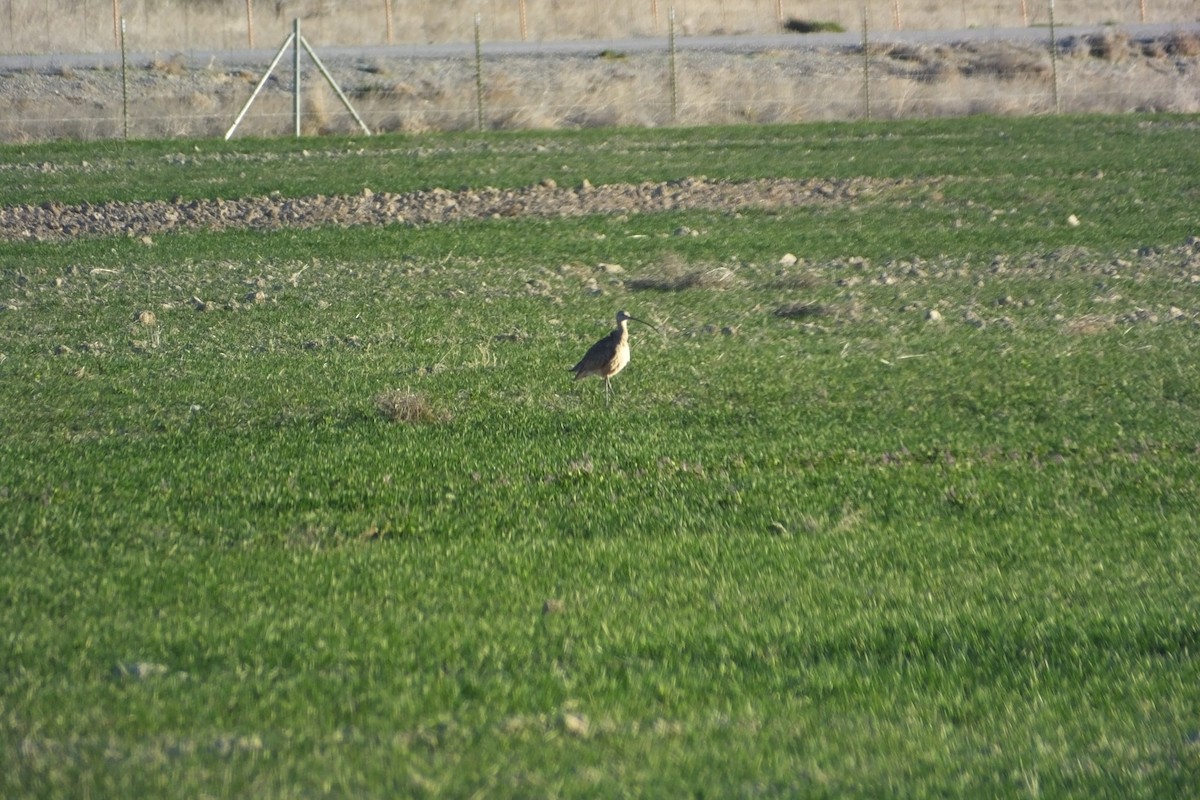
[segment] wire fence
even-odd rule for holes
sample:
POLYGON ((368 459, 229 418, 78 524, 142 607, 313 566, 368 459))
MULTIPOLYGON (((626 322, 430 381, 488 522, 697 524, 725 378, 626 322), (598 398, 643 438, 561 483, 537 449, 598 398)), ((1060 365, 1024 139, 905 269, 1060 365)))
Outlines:
MULTIPOLYGON (((154 53, 269 48, 288 34, 292 18, 302 18, 316 47, 470 41, 474 15, 481 15, 484 38, 490 41, 545 41, 569 39, 606 39, 665 35, 669 7, 675 10, 680 35, 769 33, 791 26, 823 25, 855 30, 864 11, 877 29, 949 29, 1045 26, 1050 20, 1047 0, 866 0, 836 4, 823 0, 611 0, 601 5, 568 0, 201 0, 0 0, 0 18, 7 22, 0 44, 8 54, 114 52, 119 48, 119 21, 124 18, 139 47, 154 53)), ((1067 25, 1196 22, 1200 17, 1195 0, 1056 0, 1058 21, 1067 25)))
MULTIPOLYGON (((1200 112, 1200 25, 1182 25, 1166 34, 1140 39, 1109 25, 1084 35, 1055 36, 1047 0, 1047 27, 1023 42, 983 38, 954 45, 899 43, 863 8, 850 44, 816 48, 778 47, 738 53, 675 48, 683 27, 676 10, 665 9, 657 47, 626 53, 608 49, 577 55, 489 55, 486 44, 456 55, 434 58, 405 55, 404 48, 371 50, 370 56, 321 57, 369 129, 376 132, 805 122, 821 120, 910 118, 976 114, 1155 111, 1200 112)), ((122 58, 120 68, 61 66, 13 71, 0 87, 0 140, 209 137, 224 135, 259 83, 262 90, 237 135, 355 133, 359 126, 309 62, 303 64, 298 97, 290 61, 269 77, 265 73, 271 50, 259 50, 224 59, 185 53, 122 58)), ((124 20, 132 51, 145 51, 135 26, 124 20)), ((465 38, 485 37, 486 21, 479 13, 465 38)), ((313 37, 313 22, 303 20, 305 39, 313 37)))

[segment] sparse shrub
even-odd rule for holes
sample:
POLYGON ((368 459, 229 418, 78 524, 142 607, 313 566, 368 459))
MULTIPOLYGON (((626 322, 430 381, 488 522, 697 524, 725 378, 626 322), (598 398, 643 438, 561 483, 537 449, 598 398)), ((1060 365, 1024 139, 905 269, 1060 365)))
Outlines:
POLYGON ((1032 78, 1036 80, 1050 79, 1052 72, 1048 58, 1044 53, 1008 46, 1000 46, 975 53, 961 68, 963 74, 972 77, 992 77, 1009 80, 1024 78, 1032 78))
POLYGON ((177 55, 168 59, 154 58, 148 63, 147 68, 149 71, 161 73, 172 76, 178 76, 183 75, 186 71, 186 66, 182 58, 177 55))
POLYGON ((845 28, 839 23, 830 21, 813 21, 796 18, 789 18, 783 25, 784 29, 792 32, 808 34, 809 33, 840 33, 845 32, 845 28))
POLYGON ((1200 56, 1200 33, 1181 31, 1176 31, 1167 35, 1163 42, 1166 52, 1174 56, 1191 57, 1200 56))
POLYGON ((1129 55, 1131 44, 1128 35, 1120 31, 1110 29, 1087 38, 1090 56, 1112 62, 1122 61, 1129 55))

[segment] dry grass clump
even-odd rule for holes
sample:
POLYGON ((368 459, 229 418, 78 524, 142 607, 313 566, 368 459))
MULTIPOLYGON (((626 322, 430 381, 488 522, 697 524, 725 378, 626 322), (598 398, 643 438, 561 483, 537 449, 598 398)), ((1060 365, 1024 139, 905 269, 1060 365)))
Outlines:
POLYGON ((1086 314, 1066 319, 1063 323, 1063 333, 1072 336, 1093 336, 1111 330, 1115 324, 1114 318, 1110 315, 1094 314, 1086 314))
POLYGON ((1052 79, 1052 68, 1047 54, 1041 50, 1002 44, 972 48, 971 54, 960 68, 963 74, 969 77, 991 77, 1008 80, 1029 78, 1040 81, 1052 79))
POLYGON ((777 308, 774 313, 777 316, 785 318, 803 318, 820 317, 829 315, 831 311, 829 307, 817 303, 809 302, 795 302, 777 308))
POLYGON ((1200 34, 1192 32, 1176 31, 1167 35, 1162 41, 1164 47, 1168 54, 1179 57, 1195 57, 1200 56, 1200 34))
POLYGON ((407 390, 389 390, 377 394, 374 399, 375 408, 384 418, 392 422, 415 424, 430 424, 447 421, 450 417, 449 413, 437 411, 424 396, 407 390))
POLYGON ((147 64, 147 70, 172 76, 182 76, 187 70, 186 64, 182 56, 177 55, 167 59, 155 57, 147 64))
POLYGON ((633 278, 625 283, 630 290, 681 291, 693 289, 708 289, 712 290, 729 288, 736 284, 736 277, 733 271, 726 267, 712 267, 696 268, 686 262, 680 257, 672 255, 667 257, 661 265, 657 274, 633 278))
POLYGON ((1100 33, 1087 36, 1076 42, 1073 51, 1077 53, 1085 53, 1089 56, 1113 63, 1120 63, 1135 53, 1134 46, 1129 36, 1125 32, 1114 29, 1108 29, 1100 33))

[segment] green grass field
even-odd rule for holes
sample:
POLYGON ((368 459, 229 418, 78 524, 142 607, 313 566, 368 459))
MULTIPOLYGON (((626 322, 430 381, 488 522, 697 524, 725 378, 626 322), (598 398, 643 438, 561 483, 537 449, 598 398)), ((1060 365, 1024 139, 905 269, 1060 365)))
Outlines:
POLYGON ((682 178, 911 177, 924 188, 806 209, 474 221, 445 226, 216 233, 0 244, 0 795, 7 797, 1194 797, 1200 782, 1200 244, 1200 118, 1128 116, 406 138, 44 145, 0 148, 0 204, 378 191, 682 178), (606 406, 599 381, 571 383, 568 369, 623 308, 660 328, 633 327, 633 359, 606 406), (379 413, 382 394, 399 392, 425 413, 412 422, 379 413))

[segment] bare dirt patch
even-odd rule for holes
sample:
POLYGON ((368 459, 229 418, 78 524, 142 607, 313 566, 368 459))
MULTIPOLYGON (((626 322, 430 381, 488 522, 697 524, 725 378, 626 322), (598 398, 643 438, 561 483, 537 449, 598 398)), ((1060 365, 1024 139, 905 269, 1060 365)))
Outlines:
POLYGON ((131 202, 67 205, 54 202, 0 208, 0 238, 20 240, 55 240, 88 235, 123 235, 141 237, 188 230, 269 229, 400 224, 423 225, 469 220, 525 216, 554 217, 692 210, 732 211, 860 202, 882 192, 914 188, 916 181, 861 178, 834 180, 767 179, 747 181, 714 181, 697 176, 676 181, 595 186, 585 181, 577 187, 561 187, 551 180, 519 189, 480 188, 455 191, 440 188, 403 193, 375 193, 368 189, 356 195, 295 197, 272 196, 229 200, 222 199, 131 202))

